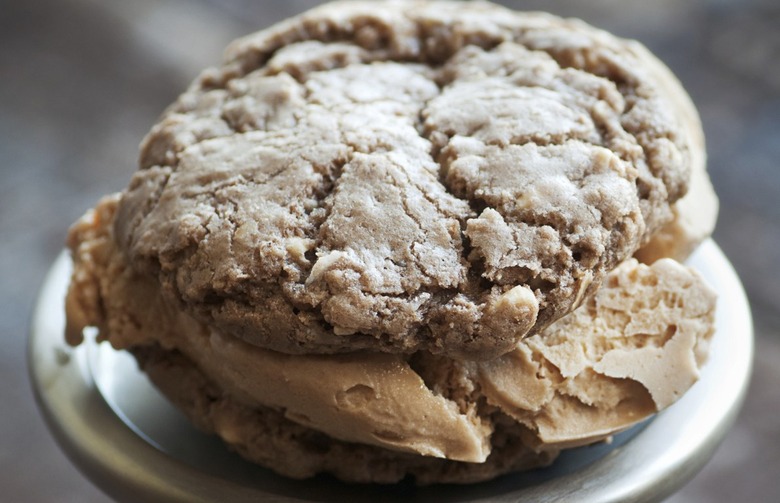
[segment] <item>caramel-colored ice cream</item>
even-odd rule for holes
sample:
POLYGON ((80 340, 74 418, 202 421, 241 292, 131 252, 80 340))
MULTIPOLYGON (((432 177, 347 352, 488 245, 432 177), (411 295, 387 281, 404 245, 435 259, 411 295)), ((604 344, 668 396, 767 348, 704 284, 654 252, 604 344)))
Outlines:
MULTIPOLYGON (((715 296, 696 273, 666 258, 647 266, 630 259, 609 274, 606 283, 585 305, 535 336, 523 340, 516 349, 490 362, 472 362, 432 356, 412 357, 388 354, 288 355, 260 348, 221 333, 167 303, 155 284, 127 267, 111 235, 117 197, 107 198, 73 228, 71 236, 76 259, 67 312, 71 337, 75 342, 85 325, 98 325, 103 335, 119 350, 155 345, 182 353, 219 388, 246 407, 268 407, 279 411, 289 420, 335 439, 462 462, 483 463, 490 454, 496 411, 524 426, 522 439, 533 451, 551 451, 595 442, 631 426, 671 404, 696 381, 713 331, 715 296), (459 398, 452 398, 465 389, 470 391, 459 398)), ((241 437, 236 425, 225 420, 215 426, 218 433, 228 441, 241 437)))

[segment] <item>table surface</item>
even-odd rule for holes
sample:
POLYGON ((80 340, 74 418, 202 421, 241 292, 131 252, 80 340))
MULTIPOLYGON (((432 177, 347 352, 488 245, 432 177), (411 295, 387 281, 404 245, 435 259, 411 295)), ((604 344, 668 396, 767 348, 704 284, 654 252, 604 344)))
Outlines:
MULTIPOLYGON (((255 2, 248 0, 136 0, 132 2, 101 2, 94 0, 3 0, 0 10, 0 274, 0 400, 5 404, 0 415, 0 501, 109 501, 70 465, 46 430, 35 406, 25 368, 25 349, 30 311, 46 270, 62 248, 66 228, 102 195, 123 188, 134 169, 138 142, 159 114, 201 69, 217 61, 226 42, 319 3, 302 0, 255 2)), ((696 0, 687 2, 630 0, 554 1, 502 1, 518 9, 545 9, 563 15, 580 17, 593 24, 645 43, 677 73, 699 108, 707 135, 710 173, 722 204, 716 238, 741 276, 751 301, 756 324, 756 356, 754 377, 743 413, 710 464, 670 502, 770 501, 775 497, 780 469, 780 386, 780 282, 774 268, 780 259, 780 67, 775 60, 780 51, 780 4, 775 0, 696 0)))

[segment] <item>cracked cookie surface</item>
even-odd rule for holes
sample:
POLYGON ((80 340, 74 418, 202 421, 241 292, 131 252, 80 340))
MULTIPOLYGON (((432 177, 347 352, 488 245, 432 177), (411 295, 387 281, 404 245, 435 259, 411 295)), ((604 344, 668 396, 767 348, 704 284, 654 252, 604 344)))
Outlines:
POLYGON ((204 72, 165 114, 143 142, 139 169, 121 199, 115 235, 134 270, 158 277, 166 296, 198 319, 255 345, 288 353, 331 353, 361 350, 407 353, 421 350, 469 359, 493 358, 512 349, 520 338, 537 333, 578 306, 598 285, 603 277, 671 218, 671 205, 686 192, 692 135, 675 118, 677 83, 659 82, 645 63, 651 56, 634 45, 581 23, 541 14, 521 14, 483 3, 357 2, 325 6, 233 43, 221 67, 204 72))

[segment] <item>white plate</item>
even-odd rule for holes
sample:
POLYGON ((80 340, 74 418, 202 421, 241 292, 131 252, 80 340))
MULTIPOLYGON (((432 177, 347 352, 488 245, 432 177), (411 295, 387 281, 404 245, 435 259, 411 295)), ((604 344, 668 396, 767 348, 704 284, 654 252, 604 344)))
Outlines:
POLYGON ((64 344, 64 297, 70 273, 70 261, 65 253, 55 261, 41 291, 32 321, 28 352, 31 379, 41 409, 51 431, 67 455, 99 487, 119 501, 354 501, 358 500, 387 501, 528 501, 541 502, 571 500, 582 502, 659 501, 688 481, 709 459, 735 418, 747 388, 752 363, 753 341, 752 323, 744 291, 731 265, 714 242, 705 242, 689 261, 718 292, 717 325, 710 359, 698 383, 677 403, 648 422, 616 436, 612 444, 601 444, 565 452, 552 467, 521 474, 507 475, 491 482, 464 486, 443 485, 421 488, 406 484, 390 486, 344 484, 324 475, 308 481, 292 481, 249 463, 227 450, 217 438, 200 433, 148 383, 130 355, 114 351, 106 344, 85 343, 74 349, 64 344))

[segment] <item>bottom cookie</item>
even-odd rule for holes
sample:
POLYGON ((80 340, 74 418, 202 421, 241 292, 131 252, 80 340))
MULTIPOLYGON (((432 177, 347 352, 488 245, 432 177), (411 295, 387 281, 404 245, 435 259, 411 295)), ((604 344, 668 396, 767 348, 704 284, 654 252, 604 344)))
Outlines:
POLYGON ((340 441, 285 418, 282 412, 267 407, 250 407, 221 392, 186 356, 175 350, 166 350, 157 345, 138 347, 131 350, 142 369, 156 386, 202 431, 219 434, 227 444, 245 458, 291 478, 307 478, 325 471, 344 481, 366 483, 393 483, 412 476, 417 484, 450 483, 470 483, 488 480, 506 473, 546 466, 552 463, 559 453, 558 449, 546 449, 536 453, 524 443, 525 428, 507 417, 505 421, 499 420, 491 440, 492 450, 485 463, 470 463, 403 453, 366 445, 340 441))

